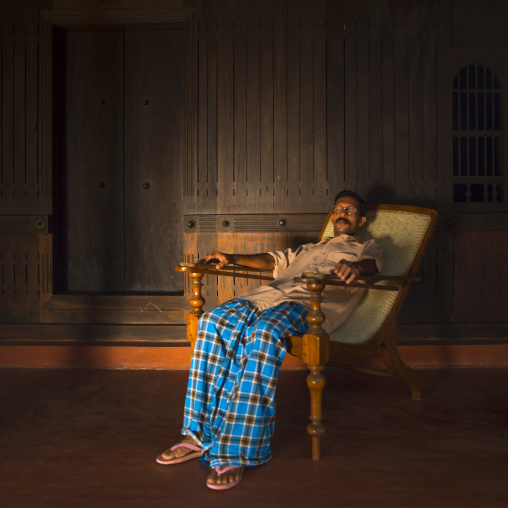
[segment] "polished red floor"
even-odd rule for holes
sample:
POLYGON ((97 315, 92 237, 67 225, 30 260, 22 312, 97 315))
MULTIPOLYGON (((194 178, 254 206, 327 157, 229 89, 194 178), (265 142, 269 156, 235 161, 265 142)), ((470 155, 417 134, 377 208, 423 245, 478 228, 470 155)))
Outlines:
POLYGON ((324 420, 327 426, 321 462, 313 462, 310 457, 310 438, 304 433, 309 413, 304 371, 283 371, 279 380, 277 429, 273 442, 273 459, 265 465, 247 470, 240 485, 228 492, 212 492, 204 486, 208 470, 195 460, 178 466, 159 466, 154 460, 157 454, 178 439, 187 374, 177 371, 0 369, 0 508, 26 508, 195 507, 327 507, 382 508, 508 507, 508 370, 487 369, 421 370, 425 391, 421 402, 411 400, 408 387, 400 381, 339 370, 328 371, 324 402, 324 420))

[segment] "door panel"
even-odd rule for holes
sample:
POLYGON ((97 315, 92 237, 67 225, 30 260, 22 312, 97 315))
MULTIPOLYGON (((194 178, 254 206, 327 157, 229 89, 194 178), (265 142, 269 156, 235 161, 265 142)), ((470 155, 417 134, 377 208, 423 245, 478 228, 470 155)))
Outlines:
POLYGON ((123 166, 123 34, 119 32, 68 32, 66 44, 66 168, 66 245, 67 289, 71 291, 123 291, 124 285, 123 166))
POLYGON ((74 292, 183 292, 183 281, 172 268, 182 257, 181 224, 181 183, 184 155, 184 30, 162 30, 157 31, 127 31, 69 32, 66 44, 66 181, 66 254, 67 290, 74 292))
POLYGON ((182 157, 184 153, 184 91, 183 87, 184 65, 184 30, 156 31, 136 31, 126 32, 125 43, 125 199, 125 214, 126 232, 125 247, 126 265, 125 282, 127 291, 183 291, 183 278, 172 268, 183 256, 181 232, 181 181, 183 168, 182 157))

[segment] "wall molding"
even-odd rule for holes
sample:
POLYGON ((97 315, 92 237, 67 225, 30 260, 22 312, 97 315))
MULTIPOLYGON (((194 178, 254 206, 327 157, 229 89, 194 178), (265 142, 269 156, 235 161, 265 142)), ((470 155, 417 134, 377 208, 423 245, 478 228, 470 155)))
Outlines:
POLYGON ((327 213, 303 214, 290 213, 288 214, 221 214, 217 215, 209 214, 204 214, 184 215, 182 218, 182 225, 187 233, 256 232, 264 231, 262 232, 309 231, 320 231, 327 216, 327 213))
MULTIPOLYGON (((257 232, 314 231, 320 231, 326 218, 327 213, 297 213, 259 214, 254 213, 250 214, 187 214, 182 216, 182 226, 186 233, 257 232)), ((508 213, 504 212, 475 213, 455 212, 444 212, 440 217, 437 229, 449 231, 503 231, 508 230, 508 213)))
POLYGON ((0 216, 0 233, 17 233, 48 234, 48 216, 0 216))

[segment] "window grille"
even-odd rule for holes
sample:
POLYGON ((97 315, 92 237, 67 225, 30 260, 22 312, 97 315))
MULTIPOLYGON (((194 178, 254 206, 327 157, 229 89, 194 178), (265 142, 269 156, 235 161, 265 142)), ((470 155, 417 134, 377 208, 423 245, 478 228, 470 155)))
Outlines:
POLYGON ((455 75, 453 86, 453 202, 480 203, 498 203, 504 201, 503 152, 504 140, 502 106, 502 91, 499 78, 494 71, 483 65, 474 64, 464 67, 455 75))

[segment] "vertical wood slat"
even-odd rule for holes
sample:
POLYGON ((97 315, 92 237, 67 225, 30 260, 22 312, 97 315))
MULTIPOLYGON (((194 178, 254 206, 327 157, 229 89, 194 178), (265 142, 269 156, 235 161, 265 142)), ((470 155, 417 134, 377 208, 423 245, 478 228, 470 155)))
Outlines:
POLYGON ((23 203, 24 199, 26 179, 25 172, 25 125, 25 67, 25 41, 24 26, 17 25, 13 27, 12 70, 13 95, 12 106, 12 162, 11 160, 12 167, 10 172, 8 167, 9 179, 12 173, 12 187, 9 193, 9 197, 14 201, 9 208, 16 213, 24 213, 24 208, 23 203))
MULTIPOLYGON (((373 105, 370 101, 370 89, 374 86, 370 74, 370 57, 369 46, 376 43, 371 38, 370 25, 374 23, 369 17, 369 11, 364 8, 355 13, 357 30, 356 45, 356 96, 355 100, 356 106, 356 162, 354 174, 350 178, 349 188, 356 190, 362 194, 372 187, 372 183, 370 176, 370 164, 371 160, 370 141, 376 134, 370 127, 371 109, 373 105)), ((360 7, 363 4, 355 4, 360 7)))
MULTIPOLYGON (((233 176, 229 183, 231 195, 227 198, 233 202, 233 209, 237 209, 237 203, 243 203, 249 209, 252 198, 249 194, 249 171, 247 154, 248 150, 247 132, 251 133, 248 110, 249 100, 247 89, 255 86, 249 81, 255 77, 249 74, 257 72, 255 63, 252 59, 253 55, 247 51, 247 27, 252 21, 246 13, 237 8, 235 12, 233 45, 234 57, 233 70, 234 74, 233 111, 234 159, 233 176)), ((243 3, 237 3, 235 7, 247 5, 243 3)))
POLYGON ((38 268, 39 292, 40 322, 50 322, 50 312, 44 310, 44 305, 53 295, 53 278, 52 274, 53 258, 53 240, 52 235, 39 235, 39 242, 38 268))
POLYGON ((13 181, 12 196, 13 202, 10 208, 14 213, 25 213, 27 193, 26 186, 27 182, 26 177, 26 104, 25 100, 26 94, 26 26, 20 24, 14 27, 13 70, 13 159, 13 181))
POLYGON ((40 49, 39 66, 38 95, 39 106, 38 125, 38 154, 39 174, 38 178, 39 182, 39 213, 44 213, 49 215, 53 214, 52 191, 53 159, 53 127, 52 123, 53 111, 53 85, 53 27, 49 21, 45 16, 41 16, 39 29, 40 33, 39 42, 40 49))
POLYGON ((261 42, 260 55, 260 90, 259 94, 260 104, 260 153, 259 184, 260 194, 254 211, 260 212, 267 211, 274 213, 275 180, 276 170, 274 158, 274 144, 275 132, 274 115, 275 59, 275 24, 273 2, 270 0, 266 0, 269 6, 268 13, 260 18, 260 38, 261 42))
POLYGON ((198 167, 197 205, 199 213, 216 213, 218 205, 216 196, 218 176, 217 157, 217 116, 218 112, 217 99, 218 90, 217 86, 218 66, 218 32, 217 7, 216 2, 209 0, 204 0, 199 3, 199 15, 198 19, 199 27, 198 60, 199 64, 198 71, 198 167))
POLYGON ((395 152, 393 188, 398 199, 405 201, 408 196, 408 183, 409 137, 408 121, 409 123, 409 93, 408 30, 408 21, 407 17, 403 16, 404 8, 395 19, 394 38, 395 85, 394 89, 395 95, 395 152))
POLYGON ((286 21, 287 17, 287 3, 283 0, 274 0, 274 80, 273 91, 274 113, 273 139, 274 161, 274 212, 290 211, 286 209, 287 198, 288 156, 288 135, 287 126, 288 104, 287 90, 288 78, 288 56, 287 52, 288 40, 288 33, 286 21))
POLYGON ((357 106, 357 100, 358 72, 357 63, 358 23, 355 6, 353 2, 345 2, 344 13, 344 72, 348 79, 345 79, 344 96, 344 122, 345 126, 344 139, 345 144, 344 149, 344 176, 343 174, 344 188, 351 190, 356 190, 356 176, 358 156, 358 142, 357 135, 358 131, 357 106))
POLYGON ((345 150, 344 135, 344 92, 345 80, 344 57, 344 10, 343 3, 335 0, 327 0, 327 25, 326 46, 327 56, 326 67, 327 71, 326 80, 326 100, 327 104, 326 119, 327 167, 328 200, 329 204, 338 192, 344 188, 344 154, 345 150))
MULTIPOLYGON (((453 2, 449 1, 442 5, 436 4, 436 39, 435 58, 436 86, 435 90, 436 114, 435 142, 436 146, 436 160, 435 173, 430 173, 428 177, 436 182, 436 203, 447 203, 452 202, 453 198, 452 182, 453 172, 451 165, 452 157, 451 143, 445 143, 441 141, 449 138, 452 131, 452 114, 450 97, 453 83, 448 75, 449 61, 449 50, 453 45, 454 34, 448 28, 454 24, 455 8, 453 2)), ((448 273, 452 273, 450 264, 448 273)))
POLYGON ((422 138, 423 134, 422 127, 423 118, 422 87, 423 78, 422 61, 422 31, 428 21, 425 10, 428 4, 421 4, 420 9, 414 9, 408 19, 408 59, 408 152, 407 167, 401 169, 407 176, 407 191, 405 197, 414 196, 419 192, 423 194, 424 184, 422 161, 423 156, 422 149, 422 138))
POLYGON ((437 88, 436 55, 436 27, 438 14, 434 4, 426 25, 422 27, 422 75, 422 128, 421 133, 422 157, 421 178, 420 184, 423 191, 420 202, 435 203, 438 191, 436 178, 437 160, 437 139, 435 134, 437 129, 437 117, 436 92, 437 88))
POLYGON ((393 183, 395 175, 395 144, 396 140, 395 133, 395 63, 394 54, 395 50, 394 29, 394 21, 392 12, 385 8, 381 22, 382 22, 382 51, 381 55, 382 63, 382 99, 383 109, 382 130, 381 134, 382 142, 382 172, 378 176, 381 180, 381 194, 380 198, 381 202, 392 200, 394 195, 393 183))
POLYGON ((281 204, 283 209, 292 212, 298 211, 299 207, 300 183, 300 130, 301 126, 300 117, 301 94, 300 85, 301 68, 300 21, 297 9, 302 0, 292 2, 292 8, 287 11, 287 90, 286 94, 287 164, 287 179, 284 183, 286 191, 282 198, 281 204))
POLYGON ((30 214, 44 214, 45 210, 39 207, 38 198, 38 135, 37 133, 38 125, 38 42, 37 38, 38 34, 38 12, 35 9, 28 15, 26 53, 26 121, 25 125, 26 153, 25 169, 26 179, 26 188, 27 192, 26 197, 27 203, 25 207, 25 213, 30 214))
MULTIPOLYGON (((259 204, 265 191, 262 187, 260 162, 261 146, 261 138, 260 134, 261 124, 261 99, 260 95, 261 89, 261 24, 261 13, 269 14, 263 1, 259 5, 249 2, 246 11, 246 26, 247 30, 246 53, 246 59, 248 63, 246 71, 246 83, 248 84, 246 92, 246 116, 247 124, 245 153, 246 157, 245 179, 244 183, 245 191, 238 193, 235 210, 259 211, 259 204), (242 203, 242 197, 248 200, 249 205, 245 207, 245 202, 242 203)), ((270 201, 269 210, 273 209, 270 201)))
POLYGON ((320 2, 316 2, 315 10, 310 8, 308 2, 302 2, 298 9, 299 27, 300 25, 299 44, 300 51, 299 58, 299 112, 299 133, 297 150, 299 162, 297 171, 295 167, 294 177, 298 176, 298 196, 289 196, 295 204, 298 203, 298 211, 307 211, 310 204, 314 202, 314 184, 316 168, 314 163, 315 121, 314 113, 316 108, 314 92, 314 78, 315 72, 314 63, 314 30, 315 16, 320 6, 320 2))
POLYGON ((228 212, 228 204, 231 198, 231 183, 234 178, 233 160, 234 156, 234 125, 233 116, 234 112, 233 101, 234 91, 233 70, 234 66, 233 53, 233 0, 219 0, 218 23, 218 59, 217 82, 218 91, 217 102, 217 162, 220 173, 217 190, 218 212, 228 212))
POLYGON ((1 174, 0 203, 2 213, 6 213, 16 206, 14 202, 14 185, 15 181, 14 174, 14 33, 15 27, 12 23, 5 23, 2 27, 2 52, 1 56, 2 70, 1 95, 1 116, 0 120, 1 124, 1 174))
POLYGON ((327 116, 326 89, 327 62, 326 57, 326 29, 327 25, 326 0, 315 4, 315 9, 313 33, 313 100, 314 108, 313 112, 314 118, 313 123, 314 127, 313 140, 313 156, 314 178, 313 184, 314 190, 309 204, 301 209, 304 211, 315 212, 322 212, 324 203, 331 204, 331 200, 328 196, 328 188, 326 150, 326 120, 327 116))
POLYGON ((2 6, 0 14, 0 126, 0 213, 11 214, 23 214, 38 213, 37 191, 37 59, 37 3, 23 1, 19 3, 2 6))
POLYGON ((382 202, 382 189, 379 181, 383 172, 383 115, 384 111, 383 104, 383 72, 382 49, 383 14, 382 9, 377 10, 373 9, 372 15, 369 19, 369 44, 368 48, 369 66, 368 70, 369 82, 368 92, 369 114, 369 122, 368 127, 369 131, 368 148, 369 157, 368 166, 368 188, 360 187, 359 190, 361 194, 366 195, 366 199, 373 202, 382 202))
MULTIPOLYGON (((196 17, 196 12, 193 12, 184 23, 185 37, 186 61, 186 67, 185 94, 187 106, 186 113, 186 119, 188 123, 187 134, 187 172, 184 181, 184 187, 182 208, 186 211, 195 211, 197 208, 197 186, 198 164, 198 149, 199 145, 198 140, 198 101, 199 97, 198 90, 198 70, 199 42, 200 38, 199 33, 199 21, 196 17)), ((195 8, 194 1, 184 2, 186 8, 195 8)))

